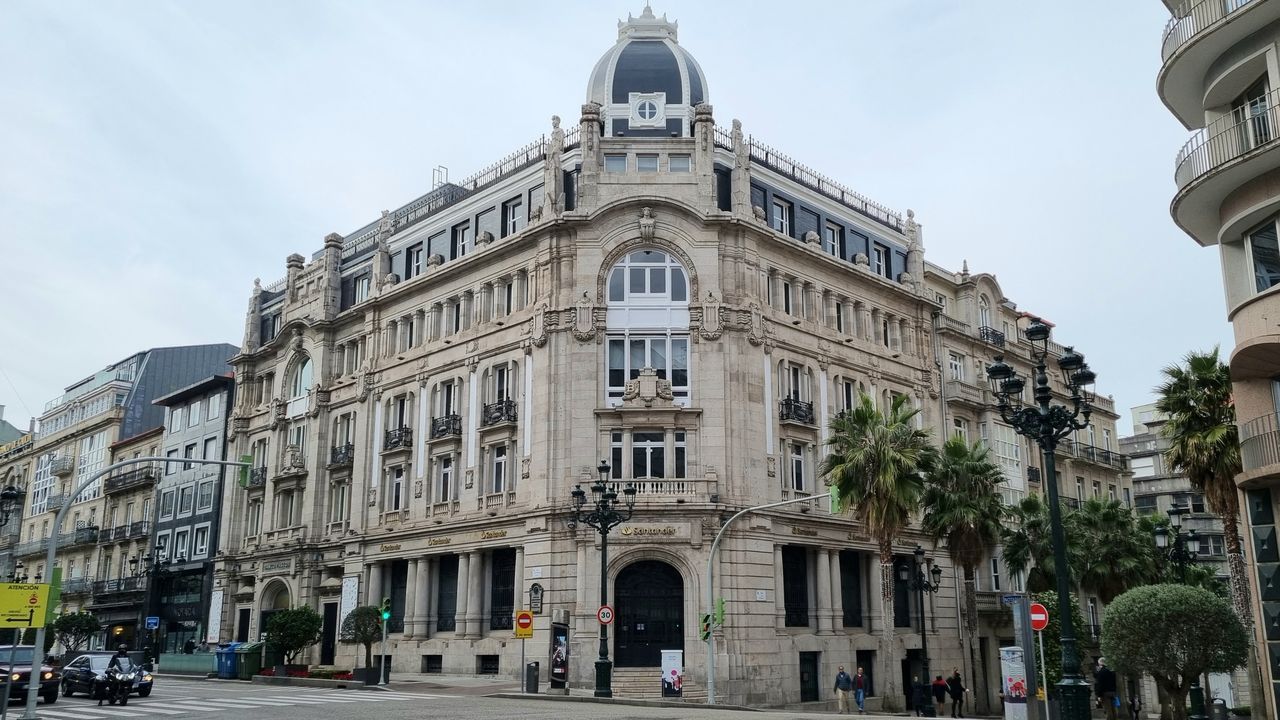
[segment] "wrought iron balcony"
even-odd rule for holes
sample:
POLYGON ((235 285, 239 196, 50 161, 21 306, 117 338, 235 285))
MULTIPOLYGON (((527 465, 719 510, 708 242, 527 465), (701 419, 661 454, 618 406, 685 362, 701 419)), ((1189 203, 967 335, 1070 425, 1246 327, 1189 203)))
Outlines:
POLYGON ((61 477, 70 475, 74 468, 74 462, 72 458, 68 456, 55 457, 51 462, 49 467, 50 471, 53 475, 61 477))
POLYGON ((50 512, 60 510, 67 501, 67 496, 60 493, 58 494, 51 494, 47 497, 46 504, 46 511, 50 512))
POLYGON ((483 406, 481 422, 483 426, 488 426, 517 421, 517 409, 515 401, 511 400, 504 400, 487 404, 483 406))
POLYGON ((779 420, 812 425, 814 420, 813 402, 803 401, 796 398, 786 398, 780 401, 779 420))
POLYGON ((86 544, 97 544, 99 537, 99 528, 95 526, 87 526, 65 533, 59 534, 58 545, 59 549, 68 548, 86 544))
POLYGON ((998 347, 1005 347, 1006 337, 1004 333, 988 326, 981 326, 979 329, 979 337, 982 341, 998 347))
POLYGON ((412 429, 406 426, 388 430, 385 434, 383 450, 385 451, 397 449, 410 449, 412 445, 412 429))
POLYGON ((45 551, 47 544, 47 539, 41 539, 20 543, 15 546, 13 554, 16 556, 25 556, 34 555, 45 551))
POLYGON ((140 592, 146 589, 146 577, 125 577, 116 579, 100 581, 92 583, 93 594, 99 599, 103 596, 114 593, 140 592))
POLYGON ((491 630, 509 630, 513 629, 513 616, 514 610, 511 608, 495 608, 491 614, 489 620, 489 626, 491 630))
POLYGON ((1028 482, 1032 482, 1039 483, 1041 480, 1041 469, 1037 467, 1027 467, 1027 478, 1028 482))
POLYGON ((155 481, 159 474, 154 466, 146 464, 113 476, 107 479, 104 484, 104 491, 109 494, 151 484, 155 481))
POLYGON ((331 449, 330 462, 330 466, 349 466, 353 464, 354 458, 354 446, 351 442, 346 444, 337 446, 331 449))
POLYGON ((433 418, 431 424, 431 438, 436 439, 451 436, 460 436, 462 433, 462 426, 460 414, 450 414, 433 418))
POLYGON ((91 579, 87 577, 78 577, 69 579, 63 580, 61 584, 61 591, 63 595, 74 595, 87 593, 92 589, 93 583, 91 579))
POLYGON ((122 538, 117 537, 117 539, 131 539, 149 537, 151 533, 151 521, 147 520, 133 522, 127 526, 127 534, 122 538))
POLYGON ((1267 414, 1242 424, 1239 431, 1242 470, 1251 471, 1280 464, 1280 432, 1275 414, 1267 414))
POLYGON ((1071 441, 1070 439, 1064 439, 1059 442, 1058 452, 1068 456, 1078 458, 1101 465, 1121 470, 1127 470, 1127 457, 1120 453, 1091 445, 1071 441))
POLYGON ((264 466, 250 469, 247 483, 247 487, 261 487, 265 485, 267 477, 267 468, 264 466))

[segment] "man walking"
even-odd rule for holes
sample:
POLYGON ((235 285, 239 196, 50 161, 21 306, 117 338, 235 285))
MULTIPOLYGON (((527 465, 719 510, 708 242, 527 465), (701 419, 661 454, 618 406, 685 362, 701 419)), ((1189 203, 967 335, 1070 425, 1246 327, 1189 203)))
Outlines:
POLYGON ((1095 691, 1104 708, 1107 720, 1117 720, 1117 704, 1116 700, 1117 684, 1115 672, 1106 666, 1104 657, 1098 659, 1098 669, 1095 673, 1095 691))
POLYGON ((959 669, 955 668, 952 675, 947 682, 948 689, 952 702, 952 718, 964 718, 963 712, 964 698, 967 688, 963 685, 959 669))
POLYGON ((861 666, 857 668, 856 675, 853 680, 855 700, 860 713, 865 713, 865 695, 867 688, 867 679, 861 666))
POLYGON ((851 676, 846 673, 843 666, 839 666, 837 674, 835 678, 835 690, 837 701, 838 713, 844 714, 849 712, 848 698, 853 684, 851 676))

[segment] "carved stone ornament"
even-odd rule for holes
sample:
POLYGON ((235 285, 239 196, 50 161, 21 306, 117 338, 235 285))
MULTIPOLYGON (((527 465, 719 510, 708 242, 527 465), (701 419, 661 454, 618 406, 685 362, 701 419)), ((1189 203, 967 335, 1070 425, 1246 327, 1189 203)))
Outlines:
POLYGON ((303 347, 304 335, 302 327, 295 327, 293 330, 293 336, 291 340, 291 344, 294 352, 301 352, 303 347))
POLYGON ((360 401, 364 402, 372 391, 375 383, 374 373, 367 371, 361 377, 360 391, 358 396, 360 401))
POLYGON ((723 324, 720 316, 721 304, 715 297, 712 292, 708 291, 706 300, 702 304, 702 314, 700 331, 701 337, 707 340, 715 340, 720 338, 723 332, 723 324))
POLYGON ((377 500, 377 487, 370 487, 367 494, 368 496, 368 507, 375 507, 377 500))
POLYGON ((414 498, 419 499, 423 497, 423 480, 416 480, 414 487, 414 498))
POLYGON ((483 231, 477 236, 476 241, 478 245, 489 245, 495 240, 494 235, 489 231, 483 231))
POLYGON ((427 264, 430 267, 440 266, 444 261, 443 256, 437 253, 435 254, 431 254, 428 258, 427 264))
POLYGON ((638 223, 639 232, 641 237, 646 240, 652 240, 656 232, 656 220, 653 216, 652 209, 648 207, 643 207, 638 223))
POLYGON ((543 206, 537 205, 531 209, 531 214, 530 223, 536 223, 541 221, 543 217, 543 206))
POLYGON ((855 256, 855 265, 865 267, 869 267, 869 259, 867 255, 863 253, 857 253, 855 256))
POLYGON ((397 273, 387 273, 382 279, 382 289, 385 290, 399 283, 400 279, 397 273))
POLYGON ((805 243, 810 244, 818 244, 822 241, 818 233, 814 231, 807 231, 803 237, 805 243))
POLYGON ((760 307, 757 303, 753 302, 749 305, 750 315, 748 330, 748 340, 751 345, 758 346, 764 342, 765 336, 765 331, 763 325, 763 315, 760 307))
POLYGON ((474 485, 474 469, 467 469, 465 475, 465 482, 464 489, 472 489, 474 485))
POLYGON ((766 472, 768 477, 776 477, 777 473, 777 464, 775 456, 769 455, 766 459, 766 472))
POLYGON ((378 223, 377 232, 377 238, 381 240, 386 240, 394 233, 394 222, 389 210, 383 210, 378 223))
POLYGON ((670 380, 658 378, 655 369, 646 367, 641 369, 637 378, 629 381, 625 384, 623 394, 623 406, 639 406, 651 408, 656 404, 661 407, 671 407, 674 397, 670 380))
POLYGON ((901 272, 898 277, 898 282, 902 285, 910 287, 914 285, 914 279, 912 275, 908 272, 901 272))
POLYGON ((275 431, 285 420, 286 406, 279 398, 272 398, 270 407, 271 409, 271 429, 275 431))
POLYGON ((574 322, 572 332, 575 338, 581 342, 587 342, 593 340, 597 334, 594 319, 594 308, 587 292, 584 291, 575 308, 574 322))
POLYGON ((756 205, 752 207, 752 212, 755 219, 762 224, 766 224, 766 214, 763 207, 756 205))
POLYGON ((543 302, 538 305, 533 314, 531 320, 531 334, 530 339, 533 345, 537 347, 543 347, 547 341, 547 316, 548 308, 547 303, 543 302))
POLYGON ((526 479, 530 477, 530 458, 523 458, 521 461, 521 478, 526 479))
POLYGON ((832 349, 829 341, 820 339, 817 358, 820 369, 824 371, 828 369, 832 349))

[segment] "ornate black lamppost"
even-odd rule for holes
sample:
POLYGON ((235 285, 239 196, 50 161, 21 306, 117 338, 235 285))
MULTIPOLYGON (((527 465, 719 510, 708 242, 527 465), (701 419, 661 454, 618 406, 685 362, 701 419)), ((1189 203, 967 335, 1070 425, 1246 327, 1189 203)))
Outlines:
MULTIPOLYGON (((601 537, 600 581, 600 606, 607 605, 607 587, 608 535, 611 529, 631 518, 636 500, 636 486, 632 483, 625 484, 623 491, 625 509, 619 508, 617 483, 609 483, 610 466, 603 459, 597 469, 601 478, 591 486, 592 503, 587 506, 587 493, 577 484, 571 494, 574 510, 574 522, 585 524, 598 530, 601 537)), ((612 697, 611 682, 612 663, 608 653, 608 624, 600 624, 599 657, 596 662, 595 688, 594 695, 598 697, 612 697)))
MULTIPOLYGON (((930 666, 927 642, 927 629, 926 606, 924 600, 925 593, 936 593, 940 588, 940 583, 943 572, 940 566, 935 564, 927 575, 925 571, 925 550, 918 544, 914 551, 914 566, 901 565, 899 569, 899 580, 907 584, 911 589, 916 591, 920 610, 921 651, 922 655, 922 682, 927 688, 931 681, 930 666), (932 581, 928 580, 928 575, 932 575, 932 581)), ((934 703, 930 701, 923 706, 924 716, 936 717, 934 703)))
MULTIPOLYGON (((1182 522, 1184 517, 1192 512, 1189 507, 1176 505, 1167 511, 1173 533, 1171 539, 1169 531, 1162 526, 1156 528, 1154 532, 1155 543, 1158 549, 1166 554, 1177 565, 1180 584, 1186 584, 1186 566, 1194 561, 1199 552, 1201 542, 1195 530, 1191 529, 1184 535, 1182 531, 1182 522)), ((1205 706, 1203 692, 1198 676, 1192 679, 1189 695, 1191 720, 1199 720, 1205 718, 1205 706)))
POLYGON ((1065 539, 1059 502, 1054 453, 1059 441, 1073 432, 1087 427, 1094 399, 1093 385, 1097 376, 1086 364, 1082 355, 1067 347, 1057 361, 1065 391, 1069 396, 1070 405, 1051 405, 1053 394, 1047 367, 1051 329, 1040 318, 1032 318, 1024 334, 1031 345, 1033 405, 1023 406, 1022 395, 1026 383, 999 355, 986 370, 1000 415, 1018 433, 1036 441, 1042 452, 1051 524, 1059 617, 1064 619, 1061 623, 1061 659, 1062 679, 1058 685, 1061 720, 1088 720, 1090 716, 1090 686, 1083 676, 1072 617, 1065 539))

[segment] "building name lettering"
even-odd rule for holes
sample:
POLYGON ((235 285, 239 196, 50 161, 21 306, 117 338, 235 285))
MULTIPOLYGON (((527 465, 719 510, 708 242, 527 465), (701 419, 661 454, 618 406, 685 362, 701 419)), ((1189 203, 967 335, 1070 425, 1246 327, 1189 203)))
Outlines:
POLYGON ((492 539, 505 538, 507 535, 507 530, 487 530, 481 532, 480 539, 492 539))
POLYGON ((818 535, 818 531, 810 528, 792 527, 791 531, 793 535, 802 536, 815 537, 818 535))
POLYGON ((292 559, 284 559, 280 560, 272 560, 263 562, 262 567, 262 572, 289 572, 292 568, 292 559))
POLYGON ((654 527, 642 527, 624 526, 621 531, 621 535, 626 536, 672 536, 676 535, 676 528, 670 526, 654 527))
POLYGON ((401 549, 401 543, 385 543, 380 546, 380 552, 392 552, 397 551, 401 549))
POLYGON ((451 538, 447 537, 434 537, 429 539, 428 544, 430 546, 436 546, 447 545, 451 543, 451 538))

